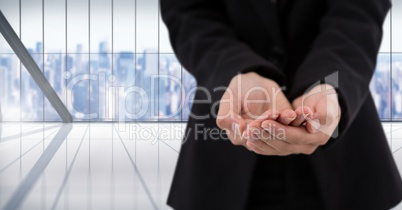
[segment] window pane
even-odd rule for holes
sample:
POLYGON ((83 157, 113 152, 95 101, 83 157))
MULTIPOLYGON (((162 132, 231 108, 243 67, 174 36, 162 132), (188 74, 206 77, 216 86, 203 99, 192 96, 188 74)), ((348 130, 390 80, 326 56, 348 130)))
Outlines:
POLYGON ((107 95, 110 86, 113 86, 114 79, 110 77, 112 74, 112 69, 111 64, 112 54, 102 53, 100 54, 91 54, 90 57, 91 62, 90 63, 90 68, 91 72, 90 73, 91 77, 90 84, 90 110, 91 116, 90 121, 98 121, 111 120, 112 118, 106 118, 106 114, 112 104, 108 104, 107 95))
MULTIPOLYGON (((114 84, 116 88, 115 87, 114 93, 114 98, 108 97, 108 103, 113 105, 112 110, 109 115, 113 114, 113 120, 118 121, 133 121, 137 120, 135 116, 136 112, 136 98, 139 92, 135 87, 135 76, 136 72, 135 68, 136 64, 136 55, 132 53, 120 53, 114 55, 115 64, 113 70, 116 80, 114 84)), ((107 94, 112 96, 112 93, 107 94)))
MULTIPOLYGON (((42 16, 42 0, 21 0, 21 39, 24 44, 41 70, 43 71, 43 45, 42 16)), ((43 121, 43 103, 44 97, 42 92, 36 83, 29 74, 24 66, 21 73, 21 93, 22 99, 21 115, 23 121, 43 121)))
POLYGON ((88 4, 88 0, 68 0, 67 3, 67 49, 68 53, 89 53, 88 43, 89 41, 89 29, 88 4))
POLYGON ((402 1, 398 0, 393 0, 392 3, 392 51, 395 52, 402 53, 402 30, 401 26, 402 20, 402 1))
POLYGON ((160 49, 160 53, 169 53, 173 54, 174 53, 170 43, 168 31, 166 26, 163 22, 160 16, 159 19, 160 22, 159 27, 159 35, 160 49))
MULTIPOLYGON (((44 97, 42 92, 25 67, 22 64, 21 77, 21 113, 22 121, 43 121, 43 103, 44 97)), ((42 70, 43 69, 42 60, 42 55, 38 54, 34 54, 34 59, 38 64, 42 70)))
POLYGON ((67 70, 64 75, 67 83, 66 98, 66 105, 68 109, 72 115, 75 121, 87 121, 91 118, 90 113, 90 108, 89 106, 90 102, 89 91, 90 79, 94 79, 89 74, 89 54, 68 54, 67 61, 67 70))
MULTIPOLYGON (((19 14, 19 1, 0 0, 0 7, 2 12, 9 22, 13 28, 17 35, 20 35, 19 14)), ((12 49, 11 48, 3 37, 4 36, 0 36, 0 53, 13 53, 12 49)))
POLYGON ((133 53, 135 52, 135 35, 136 37, 135 30, 135 0, 114 0, 113 3, 114 10, 113 15, 113 49, 114 53, 126 52, 133 53))
POLYGON ((391 101, 390 88, 391 80, 390 82, 391 70, 390 72, 391 64, 391 58, 389 53, 380 53, 377 60, 377 65, 370 85, 370 89, 375 102, 380 119, 389 121, 391 118, 391 101))
POLYGON ((1 109, 2 113, 3 121, 20 121, 20 89, 20 62, 18 58, 15 54, 0 54, 0 82, 0 97, 1 109))
POLYGON ((44 43, 45 53, 66 53, 66 11, 65 4, 66 4, 65 0, 44 0, 44 43))
POLYGON ((182 106, 183 107, 182 114, 182 121, 187 121, 190 115, 191 111, 191 109, 196 90, 196 81, 193 75, 191 75, 188 71, 183 68, 182 69, 182 78, 183 82, 184 96, 183 95, 184 100, 182 106))
POLYGON ((99 0, 93 1, 90 1, 90 49, 90 53, 111 53, 111 47, 112 25, 112 9, 111 5, 112 1, 110 0, 99 0))
POLYGON ((148 53, 158 53, 158 27, 159 15, 158 0, 137 0, 137 6, 136 10, 137 14, 137 28, 136 32, 137 34, 137 38, 136 43, 137 53, 141 53, 145 51, 148 53))
POLYGON ((392 103, 392 114, 393 120, 400 121, 402 120, 402 53, 393 53, 392 56, 392 103))
POLYGON ((182 91, 181 66, 178 62, 174 54, 161 54, 159 64, 159 76, 158 80, 159 84, 159 101, 158 105, 159 111, 159 121, 181 121, 181 111, 182 91))
MULTIPOLYGON (((66 80, 64 74, 66 67, 66 54, 50 53, 52 54, 45 54, 45 76, 63 103, 66 104, 66 80)), ((44 110, 45 108, 45 121, 61 121, 60 117, 47 99, 45 99, 44 110)))
POLYGON ((142 54, 137 54, 137 67, 135 77, 135 86, 138 87, 138 92, 135 96, 135 103, 134 112, 136 113, 135 118, 132 118, 132 120, 143 121, 154 121, 158 120, 158 93, 159 93, 157 77, 158 73, 158 54, 154 53, 147 54, 146 52, 142 54))
POLYGON ((24 44, 27 49, 32 53, 42 53, 42 49, 43 33, 42 28, 43 30, 42 21, 42 0, 21 0, 21 33, 21 37, 24 44))
POLYGON ((391 14, 389 11, 384 22, 383 27, 383 37, 381 45, 379 51, 383 53, 389 53, 390 51, 391 45, 390 47, 391 39, 391 14))

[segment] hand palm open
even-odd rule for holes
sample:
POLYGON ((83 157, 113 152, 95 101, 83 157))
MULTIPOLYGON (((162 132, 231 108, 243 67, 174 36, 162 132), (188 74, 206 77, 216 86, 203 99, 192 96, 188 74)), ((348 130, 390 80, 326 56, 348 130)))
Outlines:
POLYGON ((340 110, 336 92, 332 86, 328 85, 318 85, 307 92, 290 103, 276 82, 261 76, 255 73, 249 73, 245 74, 240 74, 233 78, 221 99, 217 119, 217 126, 225 130, 232 143, 236 145, 242 145, 258 154, 265 155, 311 154, 315 151, 317 147, 326 143, 337 126, 340 119, 340 110))

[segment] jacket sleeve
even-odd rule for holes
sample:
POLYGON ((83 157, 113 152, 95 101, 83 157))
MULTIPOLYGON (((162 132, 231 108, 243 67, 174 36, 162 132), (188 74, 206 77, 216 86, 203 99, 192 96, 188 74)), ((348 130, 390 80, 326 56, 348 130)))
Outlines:
POLYGON ((237 74, 241 72, 255 71, 260 74, 275 81, 280 85, 284 84, 285 77, 282 71, 278 69, 274 65, 257 54, 244 43, 238 40, 235 33, 228 23, 225 14, 222 0, 161 0, 161 10, 162 18, 168 29, 171 43, 175 53, 181 63, 188 71, 194 75, 199 86, 211 88, 228 84, 231 79, 237 74))
MULTIPOLYGON (((352 123, 369 93, 369 83, 374 72, 377 54, 382 40, 382 28, 383 22, 388 11, 391 6, 389 0, 329 0, 327 11, 320 23, 320 31, 311 49, 303 63, 296 71, 295 75, 289 83, 291 86, 287 95, 291 101, 295 98, 303 94, 307 89, 318 81, 324 81, 334 86, 338 93, 342 114, 337 139, 341 139, 352 123)), ((329 146, 337 141, 331 140, 325 147, 329 146)))

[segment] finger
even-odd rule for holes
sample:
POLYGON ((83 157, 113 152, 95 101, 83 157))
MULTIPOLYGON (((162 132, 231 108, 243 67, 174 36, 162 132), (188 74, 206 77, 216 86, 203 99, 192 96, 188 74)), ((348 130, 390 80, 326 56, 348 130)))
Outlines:
POLYGON ((268 132, 275 136, 282 135, 280 136, 288 142, 289 142, 293 144, 303 144, 322 145, 326 143, 329 139, 329 136, 325 135, 321 132, 313 133, 308 132, 305 127, 301 127, 285 126, 281 124, 276 123, 276 125, 277 126, 272 126, 276 122, 268 120, 263 122, 261 126, 268 132))
POLYGON ((251 144, 255 147, 249 147, 258 154, 273 155, 278 155, 282 156, 292 154, 310 154, 315 151, 318 145, 302 144, 293 144, 287 141, 285 137, 285 132, 281 132, 280 129, 276 131, 274 128, 279 124, 275 121, 268 121, 268 120, 261 123, 262 124, 265 122, 269 122, 271 132, 267 132, 266 130, 261 127, 251 127, 248 132, 249 136, 247 146, 251 144), (257 151, 253 148, 257 148, 261 151, 257 151), (260 152, 263 151, 263 153, 260 152))
POLYGON ((265 120, 277 120, 279 113, 276 111, 272 110, 268 110, 265 112, 255 120, 249 122, 242 134, 243 138, 248 139, 252 135, 253 131, 256 131, 261 130, 261 123, 265 120))
POLYGON ((319 131, 321 127, 320 120, 317 114, 314 114, 314 116, 310 118, 307 118, 306 121, 306 126, 305 126, 307 131, 310 133, 315 133, 319 132, 319 131))
POLYGON ((340 114, 339 104, 337 101, 329 100, 322 100, 317 104, 316 108, 316 112, 315 114, 320 120, 323 125, 332 125, 333 123, 337 123, 336 121, 338 117, 340 114))
POLYGON ((295 111, 294 111, 290 109, 286 109, 281 111, 277 120, 279 122, 283 124, 284 125, 289 125, 292 121, 296 119, 297 116, 295 111))
POLYGON ((251 141, 247 141, 247 145, 254 151, 258 154, 268 155, 285 156, 293 154, 306 154, 310 155, 311 154, 316 150, 317 146, 312 145, 292 144, 279 140, 271 139, 272 140, 267 140, 265 141, 261 140, 251 141))
POLYGON ((287 141, 285 137, 284 133, 274 133, 274 132, 272 133, 268 132, 262 128, 261 127, 262 131, 260 131, 261 134, 259 139, 263 140, 264 141, 272 140, 274 139, 282 141, 288 143, 292 143, 288 141, 287 141))
POLYGON ((320 123, 319 132, 324 134, 322 135, 332 136, 332 135, 338 124, 340 119, 340 110, 338 102, 333 100, 321 100, 317 105, 315 109, 317 113, 314 113, 314 118, 318 119, 320 123))
POLYGON ((271 122, 275 122, 271 124, 270 123, 270 127, 273 127, 280 123, 274 120, 266 119, 268 120, 260 121, 255 121, 249 124, 243 136, 245 136, 249 141, 252 137, 252 139, 273 139, 276 137, 270 134, 273 132, 268 132, 264 130, 269 129, 271 129, 267 127, 265 128, 262 127, 262 123, 263 123, 266 121, 271 122))
POLYGON ((240 109, 237 103, 235 103, 230 99, 235 96, 230 96, 231 92, 226 91, 222 97, 222 98, 219 103, 219 108, 217 116, 216 121, 217 126, 222 129, 230 130, 232 129, 232 125, 236 120, 237 119, 242 119, 240 115, 240 109))
POLYGON ((262 114, 262 115, 258 117, 255 121, 262 121, 270 119, 272 120, 276 120, 278 118, 279 114, 279 112, 274 110, 268 110, 266 111, 262 114))
POLYGON ((240 119, 229 119, 232 120, 231 127, 231 129, 227 131, 229 138, 234 145, 241 145, 245 146, 246 139, 244 139, 242 133, 246 130, 247 126, 247 125, 243 119, 239 118, 240 119))
POLYGON ((233 98, 236 98, 235 94, 231 91, 226 91, 220 100, 218 113, 216 121, 217 126, 223 130, 225 130, 229 138, 233 144, 238 145, 245 145, 245 141, 240 134, 245 130, 246 124, 245 120, 239 115, 240 111, 238 103, 233 103, 233 98))
MULTIPOLYGON (((252 143, 254 146, 264 152, 264 154, 273 155, 281 155, 298 154, 302 153, 304 154, 309 152, 309 148, 313 145, 299 145, 291 144, 285 140, 283 133, 268 132, 261 127, 250 127, 249 130, 249 135, 248 142, 252 143)), ((279 123, 275 121, 271 121, 275 123, 270 124, 271 128, 276 126, 279 123)))
POLYGON ((264 151, 263 151, 260 149, 256 147, 252 144, 249 142, 247 144, 248 149, 249 148, 250 148, 249 150, 256 153, 256 154, 263 155, 269 155, 264 151))
POLYGON ((255 152, 258 154, 263 155, 276 155, 274 156, 280 155, 279 151, 276 149, 270 146, 269 145, 269 144, 262 143, 262 141, 260 140, 256 140, 254 141, 248 140, 246 143, 248 147, 249 147, 255 152))
POLYGON ((216 124, 217 122, 217 126, 223 130, 225 130, 227 134, 230 139, 237 142, 242 141, 242 136, 241 136, 247 126, 246 123, 240 116, 236 117, 237 114, 234 114, 235 117, 229 117, 221 119, 217 119, 216 124))
POLYGON ((261 123, 266 120, 277 120, 278 116, 279 116, 279 112, 272 110, 268 110, 265 112, 255 120, 249 122, 248 125, 248 129, 259 128, 261 127, 261 123))
POLYGON ((313 114, 311 109, 309 107, 305 106, 299 106, 295 111, 296 115, 297 115, 296 119, 291 122, 290 125, 293 126, 297 127, 302 125, 306 120, 306 118, 312 115, 313 114))

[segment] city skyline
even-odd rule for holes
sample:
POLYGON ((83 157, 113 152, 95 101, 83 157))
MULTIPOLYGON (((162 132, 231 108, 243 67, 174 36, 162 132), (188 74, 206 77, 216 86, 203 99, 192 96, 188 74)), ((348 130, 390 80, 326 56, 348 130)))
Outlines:
MULTIPOLYGON (((126 115, 124 120, 150 121, 161 120, 182 121, 188 118, 188 113, 176 110, 190 105, 180 98, 187 97, 181 93, 184 89, 188 90, 195 87, 195 80, 187 71, 183 70, 173 54, 148 54, 146 49, 143 53, 120 52, 115 54, 103 53, 104 42, 99 43, 99 52, 92 56, 80 53, 66 54, 55 53, 47 54, 41 54, 41 42, 37 42, 37 49, 28 49, 41 69, 45 66, 44 74, 76 120, 109 121, 123 120, 117 114, 123 109, 116 109, 118 96, 112 96, 107 91, 118 91, 118 87, 128 88, 135 86, 143 89, 146 94, 155 97, 150 99, 141 100, 132 96, 126 96, 125 102, 133 104, 125 106, 126 115), (129 114, 136 111, 139 101, 152 107, 158 107, 157 111, 148 110, 142 117, 136 118, 129 114), (151 75, 169 75, 174 79, 159 78, 155 77, 154 80, 158 87, 151 87, 151 75), (96 113, 96 117, 92 115, 88 116, 89 112, 96 113), (175 115, 167 118, 163 116, 171 116, 173 112, 175 115)), ((43 97, 39 89, 29 76, 22 70, 20 75, 15 71, 10 71, 11 69, 18 70, 18 63, 15 59, 11 62, 13 55, 3 56, 0 66, 6 66, 5 73, 1 76, 9 81, 16 81, 21 80, 21 90, 18 90, 20 86, 16 85, 3 89, 15 95, 20 95, 16 92, 27 93, 19 99, 22 104, 21 111, 21 117, 32 121, 45 120, 56 121, 60 120, 48 102, 43 97), (31 107, 38 107, 32 110, 31 107)), ((15 106, 19 100, 3 99, 3 107, 15 106)), ((5 113, 4 122, 11 118, 5 113)))

